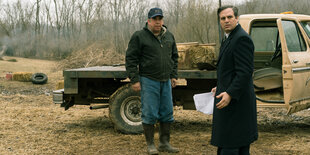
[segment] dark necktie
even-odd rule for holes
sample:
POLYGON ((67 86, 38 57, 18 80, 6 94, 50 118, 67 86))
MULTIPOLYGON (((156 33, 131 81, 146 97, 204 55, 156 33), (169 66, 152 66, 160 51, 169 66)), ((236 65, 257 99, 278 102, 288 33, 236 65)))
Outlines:
POLYGON ((222 42, 223 44, 226 40, 227 38, 225 34, 222 40, 222 42))
POLYGON ((224 40, 225 42, 228 37, 225 35, 224 36, 224 40))

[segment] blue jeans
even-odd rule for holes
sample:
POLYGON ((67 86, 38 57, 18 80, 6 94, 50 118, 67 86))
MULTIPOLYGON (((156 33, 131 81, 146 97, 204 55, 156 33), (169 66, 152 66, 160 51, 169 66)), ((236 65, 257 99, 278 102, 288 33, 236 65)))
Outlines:
POLYGON ((161 81, 157 81, 144 77, 140 77, 141 90, 142 116, 141 116, 143 124, 155 124, 156 122, 157 121, 165 123, 169 123, 174 121, 173 114, 172 90, 171 85, 171 81, 169 80, 163 82, 161 81))

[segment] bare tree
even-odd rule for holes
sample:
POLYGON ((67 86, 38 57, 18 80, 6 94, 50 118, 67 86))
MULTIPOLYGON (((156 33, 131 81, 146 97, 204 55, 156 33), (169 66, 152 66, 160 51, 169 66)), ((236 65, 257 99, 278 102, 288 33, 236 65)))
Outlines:
POLYGON ((181 12, 185 12, 183 10, 184 0, 170 0, 166 1, 166 6, 165 8, 169 17, 169 22, 173 22, 173 26, 174 24, 175 26, 179 24, 180 18, 183 17, 184 14, 181 12))
POLYGON ((119 28, 121 17, 121 13, 123 6, 124 4, 125 6, 125 0, 108 0, 108 2, 109 12, 111 16, 110 17, 113 24, 113 43, 115 47, 115 50, 119 53, 123 52, 122 51, 122 49, 119 43, 120 41, 120 36, 119 28))
POLYGON ((124 53, 132 33, 138 29, 142 29, 140 28, 143 27, 147 18, 146 15, 146 1, 144 0, 126 0, 121 10, 121 14, 120 23, 121 23, 119 28, 121 33, 119 35, 119 41, 121 53, 124 53), (134 26, 137 25, 139 26, 134 26))
POLYGON ((36 12, 35 27, 35 33, 36 35, 40 34, 40 2, 43 0, 36 0, 36 5, 35 3, 36 7, 36 12))
MULTIPOLYGON (((16 2, 6 3, 1 7, 0 26, 2 33, 10 37, 2 38, 2 44, 6 44, 14 50, 14 54, 18 56, 32 56, 43 57, 64 58, 73 51, 99 41, 107 49, 111 48, 118 53, 124 54, 126 48, 131 35, 135 31, 140 29, 144 26, 147 19, 147 11, 152 7, 161 7, 165 15, 165 24, 174 34, 177 42, 194 42, 207 43, 218 42, 216 4, 211 0, 172 0, 160 1, 158 0, 150 2, 146 0, 37 0, 26 3, 21 3, 24 1, 18 0, 16 2)), ((292 11, 296 13, 309 14, 310 0, 299 0, 298 3, 288 0, 247 0, 238 6, 240 13, 278 13, 286 11, 292 11)), ((233 2, 227 2, 228 5, 233 2)))
POLYGON ((91 32, 92 27, 91 29, 92 24, 91 22, 95 13, 96 13, 95 11, 96 7, 94 3, 93 4, 93 0, 88 0, 87 2, 83 1, 82 5, 79 5, 79 8, 82 16, 81 20, 82 18, 83 25, 85 25, 86 39, 87 43, 89 40, 90 42, 91 32), (86 6, 83 6, 83 4, 86 4, 86 6))

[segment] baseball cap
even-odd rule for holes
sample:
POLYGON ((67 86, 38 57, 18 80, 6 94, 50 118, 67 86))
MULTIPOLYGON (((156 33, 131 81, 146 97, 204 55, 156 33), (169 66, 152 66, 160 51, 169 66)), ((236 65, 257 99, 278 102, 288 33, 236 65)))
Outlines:
POLYGON ((163 17, 163 13, 162 9, 158 8, 154 8, 150 9, 150 11, 148 13, 148 17, 149 19, 154 17, 159 16, 163 17))

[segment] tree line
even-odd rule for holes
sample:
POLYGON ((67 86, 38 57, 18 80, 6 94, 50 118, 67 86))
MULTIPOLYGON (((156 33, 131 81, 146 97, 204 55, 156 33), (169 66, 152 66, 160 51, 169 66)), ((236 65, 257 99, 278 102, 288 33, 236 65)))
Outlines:
MULTIPOLYGON (((73 51, 84 48, 95 42, 101 42, 104 48, 113 50, 118 53, 124 54, 126 50, 128 42, 133 32, 144 27, 147 19, 147 13, 150 8, 156 6, 161 7, 164 12, 164 18, 165 24, 168 28, 175 36, 177 42, 218 43, 218 28, 216 10, 219 5, 216 0, 172 0, 160 1, 138 0, 37 0, 30 2, 23 0, 18 0, 13 3, 1 3, 0 28, 1 33, 0 44, 8 46, 8 53, 15 56, 44 58, 49 59, 61 59, 65 58, 73 51)), ((248 0, 238 6, 241 14, 252 13, 278 13, 287 11, 291 11, 302 14, 310 14, 310 2, 307 0, 248 0)), ((231 4, 227 2, 223 4, 231 4)))

